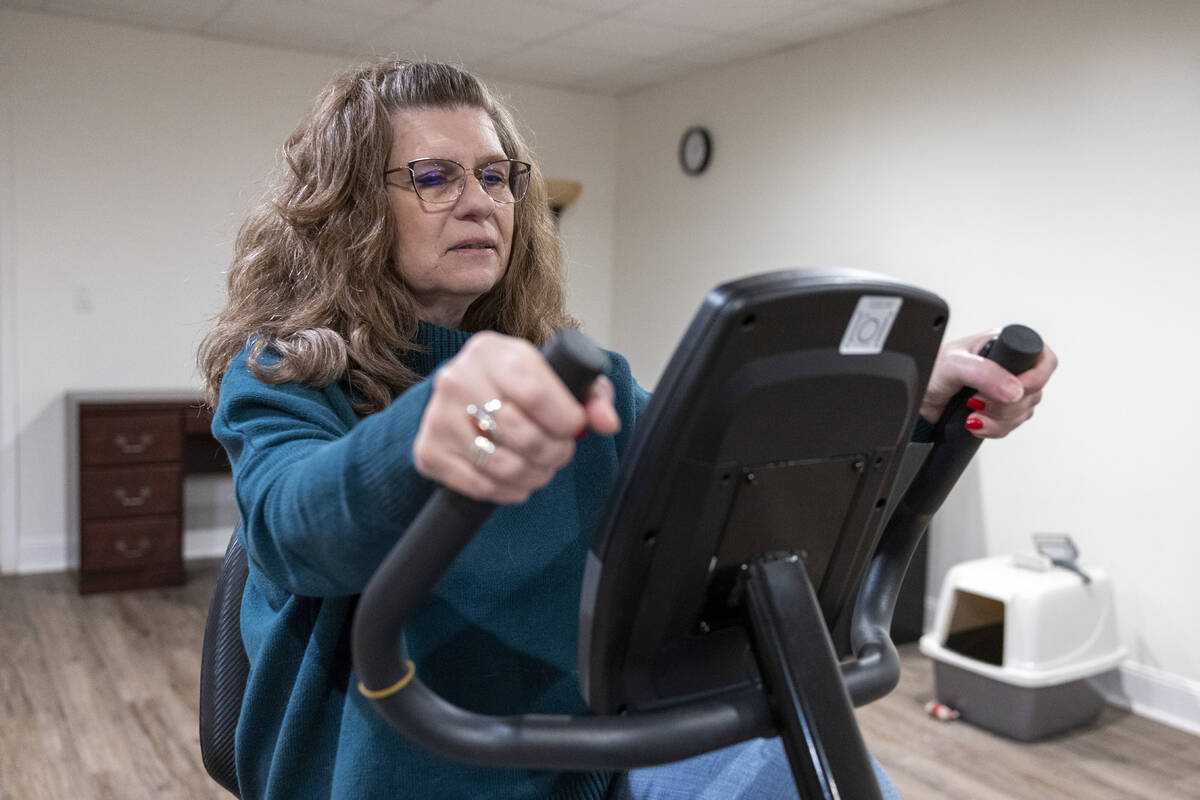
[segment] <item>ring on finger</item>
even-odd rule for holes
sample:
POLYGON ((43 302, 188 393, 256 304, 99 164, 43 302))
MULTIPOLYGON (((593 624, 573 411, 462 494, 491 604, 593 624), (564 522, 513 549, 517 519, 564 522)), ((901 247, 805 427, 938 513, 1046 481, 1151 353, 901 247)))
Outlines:
POLYGON ((473 418, 474 425, 479 434, 498 444, 502 439, 499 426, 494 416, 502 407, 502 401, 498 398, 494 398, 480 407, 470 403, 466 409, 468 415, 473 418))
POLYGON ((469 451, 468 458, 476 469, 481 470, 485 468, 489 458, 495 452, 496 446, 492 440, 482 435, 478 435, 474 439, 471 447, 469 451))

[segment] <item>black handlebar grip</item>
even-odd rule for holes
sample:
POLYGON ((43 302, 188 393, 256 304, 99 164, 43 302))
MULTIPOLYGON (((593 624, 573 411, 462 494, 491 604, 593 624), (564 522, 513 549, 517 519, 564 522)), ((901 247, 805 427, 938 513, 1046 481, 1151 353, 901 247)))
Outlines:
MULTIPOLYGON (((978 392, 975 388, 965 387, 950 400, 933 430, 934 449, 904 501, 916 512, 931 515, 938 509, 978 448, 982 440, 965 429, 966 418, 972 413, 966 402, 978 392)), ((980 355, 995 362, 1017 376, 1032 367, 1040 356, 1043 346, 1042 338, 1029 327, 1013 324, 1005 327, 998 336, 985 345, 980 355)))
MULTIPOLYGON (((1035 364, 1043 349, 1041 337, 1029 327, 1017 324, 1005 326, 998 336, 988 341, 982 349, 979 355, 998 364, 1014 375, 1019 375, 1035 364)), ((971 412, 966 402, 978 391, 971 387, 963 387, 948 403, 939 421, 935 426, 935 442, 951 437, 957 438, 956 430, 965 430, 965 421, 971 412), (941 437, 936 432, 938 428, 943 429, 941 437)), ((977 448, 980 439, 970 434, 964 441, 974 441, 977 448)))
POLYGON ((561 380, 578 400, 583 401, 590 387, 597 377, 607 371, 609 364, 608 355, 577 329, 563 329, 543 348, 542 352, 547 361, 561 380))
MULTIPOLYGON (((889 635, 895 604, 911 558, 934 513, 940 508, 982 441, 965 428, 966 418, 973 412, 966 403, 977 391, 966 386, 951 399, 933 429, 932 448, 889 520, 860 592, 851 627, 851 645, 855 658, 843 664, 843 677, 856 705, 885 696, 898 683, 900 672, 899 657, 889 635)), ((979 354, 996 362, 1013 374, 1020 374, 1035 365, 1043 349, 1041 337, 1030 328, 1020 325, 1008 325, 979 354)))
POLYGON ((1023 325, 1012 324, 1005 327, 996 338, 989 341, 979 355, 996 362, 1014 375, 1018 375, 1028 370, 1035 364, 1043 349, 1043 342, 1040 336, 1032 329, 1023 325))

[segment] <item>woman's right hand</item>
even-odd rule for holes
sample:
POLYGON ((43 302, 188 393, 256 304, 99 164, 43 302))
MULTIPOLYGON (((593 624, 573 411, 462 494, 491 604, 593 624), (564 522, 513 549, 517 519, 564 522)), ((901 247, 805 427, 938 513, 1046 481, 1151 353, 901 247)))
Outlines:
POLYGON ((557 471, 572 459, 576 440, 587 428, 602 436, 618 433, 621 424, 613 405, 614 390, 610 381, 602 376, 594 382, 583 405, 576 401, 536 348, 527 341, 491 332, 482 332, 470 338, 461 351, 434 375, 432 391, 413 446, 417 472, 451 489, 475 499, 508 504, 522 504, 533 492, 549 483, 557 471), (472 404, 479 410, 498 398, 500 407, 491 414, 496 426, 490 437, 494 442, 494 451, 484 457, 474 449, 475 438, 482 435, 476 418, 467 411, 472 404))

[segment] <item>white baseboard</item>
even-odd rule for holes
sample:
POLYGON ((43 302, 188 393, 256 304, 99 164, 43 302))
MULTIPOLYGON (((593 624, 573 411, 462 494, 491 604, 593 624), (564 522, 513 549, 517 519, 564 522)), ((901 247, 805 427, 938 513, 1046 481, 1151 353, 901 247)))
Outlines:
POLYGON ((1128 709, 1134 713, 1193 734, 1200 736, 1200 681, 1190 680, 1151 666, 1127 661, 1117 669, 1092 679, 1092 683, 1099 689, 1109 703, 1128 709))
POLYGON ((22 574, 62 571, 77 568, 79 556, 68 553, 68 541, 61 537, 45 537, 41 538, 20 538, 15 572, 22 574))
POLYGON ((199 529, 188 529, 185 533, 183 547, 183 555, 185 560, 206 558, 219 558, 223 556, 233 530, 233 526, 223 525, 199 529))
MULTIPOLYGON (((16 573, 27 574, 72 570, 78 568, 78 545, 71 546, 72 540, 62 537, 40 537, 20 540, 16 573)), ((184 531, 183 552, 184 559, 220 558, 224 552, 236 523, 199 528, 189 528, 184 531)))

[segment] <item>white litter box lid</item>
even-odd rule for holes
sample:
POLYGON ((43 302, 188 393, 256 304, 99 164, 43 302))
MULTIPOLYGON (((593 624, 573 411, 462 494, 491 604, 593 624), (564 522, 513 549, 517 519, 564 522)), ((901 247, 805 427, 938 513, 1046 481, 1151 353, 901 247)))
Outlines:
POLYGON ((1078 574, 1062 568, 1039 571, 1018 566, 1013 556, 1005 555, 967 562, 951 567, 943 583, 932 630, 920 639, 920 652, 939 661, 1013 685, 1031 688, 1051 686, 1097 675, 1117 666, 1127 654, 1117 641, 1111 581, 1104 569, 1082 566, 1092 580, 1086 584, 1078 574), (988 663, 945 647, 954 622, 955 606, 964 593, 975 595, 1003 604, 1003 649, 1001 665, 988 663))

